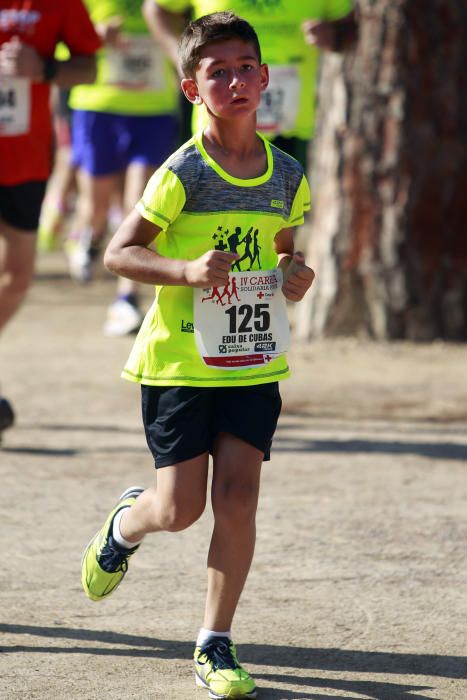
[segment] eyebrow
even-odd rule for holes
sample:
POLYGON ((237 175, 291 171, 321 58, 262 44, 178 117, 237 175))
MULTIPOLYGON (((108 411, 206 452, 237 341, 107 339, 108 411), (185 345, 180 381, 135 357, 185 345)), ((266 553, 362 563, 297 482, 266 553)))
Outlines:
MULTIPOLYGON (((246 55, 245 56, 241 56, 236 59, 240 61, 251 60, 258 60, 256 55, 246 55)), ((226 62, 226 59, 217 59, 208 64, 211 66, 215 66, 219 64, 222 64, 226 62)))

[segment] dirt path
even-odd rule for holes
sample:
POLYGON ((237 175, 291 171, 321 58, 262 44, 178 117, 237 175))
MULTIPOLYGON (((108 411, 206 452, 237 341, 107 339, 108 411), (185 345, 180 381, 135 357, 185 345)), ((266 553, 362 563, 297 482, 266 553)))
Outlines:
MULTIPOLYGON (((319 342, 290 352, 294 377, 283 385, 284 409, 274 446, 273 459, 264 469, 256 557, 233 629, 242 660, 256 677, 260 700, 323 700, 327 698, 390 700, 463 700, 467 699, 466 586, 467 346, 374 345, 360 341, 319 342)), ((100 330, 116 284, 104 276, 91 286, 80 289, 67 280, 59 253, 40 258, 38 279, 23 310, 6 331, 0 345, 0 379, 18 414, 17 426, 6 434, 0 457, 3 515, 0 536, 2 563, 0 571, 0 697, 10 700, 116 700, 120 698, 179 700, 207 698, 207 692, 194 688, 190 658, 203 607, 206 551, 211 525, 210 512, 186 532, 149 538, 134 559, 126 581, 113 597, 99 605, 88 602, 81 590, 79 576, 81 551, 118 495, 128 484, 150 485, 154 474, 140 426, 138 389, 117 378, 132 341, 105 338, 100 330)))

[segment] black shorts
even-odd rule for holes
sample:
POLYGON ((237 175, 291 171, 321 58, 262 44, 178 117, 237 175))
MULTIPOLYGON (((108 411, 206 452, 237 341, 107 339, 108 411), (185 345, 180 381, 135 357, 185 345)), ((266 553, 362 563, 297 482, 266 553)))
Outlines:
POLYGON ((156 468, 172 465, 198 456, 206 452, 212 452, 214 439, 219 432, 227 432, 247 442, 263 452, 265 461, 270 460, 270 448, 282 406, 278 382, 240 387, 166 387, 142 385, 142 414, 147 442, 154 459, 156 468))
POLYGON ((46 189, 46 181, 32 181, 10 186, 4 185, 0 185, 0 218, 13 227, 34 233, 38 228, 40 212, 46 189))

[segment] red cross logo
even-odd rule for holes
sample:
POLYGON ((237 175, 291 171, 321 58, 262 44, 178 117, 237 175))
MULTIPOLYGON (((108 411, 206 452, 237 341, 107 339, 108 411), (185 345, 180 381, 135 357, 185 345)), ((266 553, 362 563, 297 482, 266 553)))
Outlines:
POLYGON ((261 290, 257 295, 257 297, 261 300, 264 296, 263 292, 261 290))

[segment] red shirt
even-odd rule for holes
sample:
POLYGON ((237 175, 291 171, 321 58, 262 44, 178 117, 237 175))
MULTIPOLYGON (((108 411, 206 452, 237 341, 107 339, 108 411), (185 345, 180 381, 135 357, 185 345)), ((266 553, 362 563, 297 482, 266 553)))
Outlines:
MULTIPOLYGON (((30 82, 23 79, 13 80, 0 76, 0 185, 13 185, 33 180, 45 180, 49 177, 52 154, 52 127, 49 100, 50 85, 43 83, 30 82)), ((42 57, 53 57, 56 46, 61 41, 67 45, 72 55, 92 55, 99 48, 100 42, 82 0, 0 0, 0 45, 16 36, 23 42, 34 47, 42 57)))

